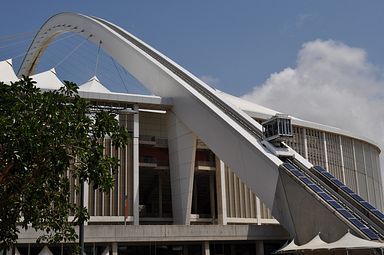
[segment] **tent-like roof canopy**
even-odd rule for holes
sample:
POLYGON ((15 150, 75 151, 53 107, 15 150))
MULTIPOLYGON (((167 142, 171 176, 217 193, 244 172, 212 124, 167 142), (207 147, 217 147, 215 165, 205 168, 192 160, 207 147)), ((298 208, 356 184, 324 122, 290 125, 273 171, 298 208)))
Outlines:
POLYGON ((89 92, 106 93, 111 93, 110 89, 109 91, 104 85, 103 86, 96 76, 93 76, 90 80, 83 84, 84 85, 79 86, 79 91, 89 92))
POLYGON ((320 234, 319 232, 312 240, 311 240, 307 243, 303 245, 299 246, 298 245, 298 249, 303 250, 314 250, 323 249, 327 249, 328 243, 327 243, 321 239, 320 234))
POLYGON ((345 235, 335 242, 329 243, 324 242, 320 237, 320 233, 313 238, 312 240, 305 244, 301 245, 296 245, 293 240, 291 243, 277 251, 276 253, 290 253, 298 251, 311 250, 318 250, 325 249, 329 250, 340 249, 384 249, 384 243, 373 241, 366 240, 355 236, 348 231, 345 235))
POLYGON ((299 246, 295 244, 294 238, 289 244, 279 250, 278 253, 283 253, 288 252, 295 251, 297 250, 299 246))
POLYGON ((5 82, 3 83, 9 84, 10 82, 14 82, 19 80, 14 71, 12 67, 12 59, 8 59, 0 62, 0 75, 1 73, 0 81, 5 82))
POLYGON ((47 246, 43 246, 45 247, 40 251, 38 255, 53 255, 53 254, 47 246))
POLYGON ((56 90, 62 87, 64 85, 63 84, 59 79, 56 74, 56 72, 54 68, 53 68, 49 70, 41 73, 36 74, 30 77, 37 82, 36 85, 38 88, 45 89, 49 89, 56 90))
POLYGON ((332 243, 328 244, 327 248, 330 249, 339 249, 343 248, 354 249, 363 249, 380 248, 384 248, 384 243, 374 242, 376 241, 370 241, 357 237, 353 235, 348 231, 345 235, 338 240, 332 243))

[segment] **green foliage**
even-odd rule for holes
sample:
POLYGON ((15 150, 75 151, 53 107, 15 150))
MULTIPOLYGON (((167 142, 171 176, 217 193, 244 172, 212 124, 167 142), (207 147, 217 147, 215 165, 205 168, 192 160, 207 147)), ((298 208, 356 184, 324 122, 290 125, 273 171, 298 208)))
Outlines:
POLYGON ((77 236, 73 228, 89 217, 86 209, 70 202, 70 179, 75 178, 93 183, 95 188, 106 191, 113 187, 113 176, 118 166, 118 160, 103 154, 103 139, 111 136, 114 146, 119 147, 124 146, 129 138, 127 130, 120 126, 112 112, 102 111, 97 112, 91 111, 90 103, 78 96, 76 83, 65 82, 65 86, 57 91, 44 92, 35 86, 33 81, 27 77, 23 77, 20 81, 7 85, 0 82, 0 234, 0 249, 13 245, 17 239, 20 227, 26 229, 31 227, 37 230, 44 230, 47 234, 41 237, 41 241, 53 242, 66 241, 75 241, 77 236), (74 215, 73 221, 68 221, 68 215, 74 215))

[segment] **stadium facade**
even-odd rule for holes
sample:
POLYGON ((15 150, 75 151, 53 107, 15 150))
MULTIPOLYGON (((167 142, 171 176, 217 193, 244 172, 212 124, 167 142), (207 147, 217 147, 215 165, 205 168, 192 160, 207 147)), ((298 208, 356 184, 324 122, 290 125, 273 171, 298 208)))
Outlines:
MULTIPOLYGON (((110 23, 99 19, 76 14, 59 14, 46 22, 30 47, 44 49, 55 34, 65 31, 92 34, 95 41, 103 39, 103 47, 157 96, 118 93, 110 92, 95 76, 80 87, 80 96, 89 99, 95 106, 119 108, 119 122, 132 133, 132 139, 125 148, 116 150, 111 145, 111 140, 105 139, 105 154, 119 157, 120 167, 115 176, 115 188, 108 193, 102 193, 87 185, 85 201, 91 217, 85 228, 86 254, 270 254, 291 238, 296 238, 300 242, 308 241, 320 231, 331 241, 337 239, 349 229, 357 235, 374 240, 372 233, 349 222, 350 217, 343 218, 342 211, 332 207, 330 201, 309 188, 312 184, 305 185, 301 176, 297 178, 289 171, 290 164, 310 169, 315 165, 322 166, 331 174, 379 211, 383 211, 383 197, 379 158, 380 150, 376 142, 340 129, 291 117, 294 136, 286 141, 287 146, 283 152, 269 143, 250 136, 251 131, 241 123, 248 122, 260 130, 259 124, 275 116, 278 112, 210 88, 192 75, 136 38, 110 23), (204 88, 203 93, 196 87, 184 85, 196 82, 204 88), (121 42, 129 41, 129 50, 123 49, 121 42), (192 81, 182 78, 177 71, 188 76, 192 81), (168 62, 177 67, 176 71, 171 69, 168 62), (287 164, 286 158, 296 159, 287 164), (185 91, 179 90, 177 86, 183 87, 185 91), (242 118, 234 119, 238 115, 242 118)), ((64 244, 51 245, 43 249, 44 245, 34 244, 39 233, 29 230, 20 234, 17 249, 20 254, 36 254, 40 252, 66 254, 68 247, 64 244)), ((56 89, 63 85, 53 70, 31 76, 42 89, 56 89)), ((18 74, 33 74, 34 65, 42 54, 35 50, 28 53, 18 74)), ((7 82, 17 80, 10 59, 0 63, 0 80, 7 82)), ((373 221, 374 233, 381 239, 380 224, 373 221)), ((351 213, 355 211, 354 202, 343 201, 351 213)), ((79 202, 79 195, 71 189, 71 202, 79 202)), ((371 221, 363 219, 369 230, 371 221)))

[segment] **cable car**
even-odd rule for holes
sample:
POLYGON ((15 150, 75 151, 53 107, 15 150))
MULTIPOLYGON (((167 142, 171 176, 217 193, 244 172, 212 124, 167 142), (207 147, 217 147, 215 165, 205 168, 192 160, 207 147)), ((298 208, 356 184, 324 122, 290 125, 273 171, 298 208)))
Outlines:
POLYGON ((276 115, 262 123, 264 135, 267 141, 269 141, 277 144, 289 138, 293 137, 292 130, 291 118, 288 115, 284 114, 276 114, 276 115))

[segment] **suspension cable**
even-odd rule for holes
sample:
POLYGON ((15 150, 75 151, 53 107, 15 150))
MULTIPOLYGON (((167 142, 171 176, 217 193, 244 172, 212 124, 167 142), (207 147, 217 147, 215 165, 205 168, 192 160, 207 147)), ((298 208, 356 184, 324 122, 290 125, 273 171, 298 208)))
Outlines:
POLYGON ((31 41, 31 38, 28 38, 21 41, 18 41, 4 45, 0 46, 0 49, 3 49, 11 47, 15 45, 21 44, 26 42, 31 41))
POLYGON ((100 50, 102 42, 100 39, 98 46, 98 49, 97 54, 95 67, 94 76, 98 75, 97 74, 99 61, 100 50))
MULTIPOLYGON (((41 50, 37 48, 36 48, 36 49, 28 51, 26 51, 20 54, 13 57, 12 57, 13 59, 18 58, 24 56, 29 52, 30 53, 35 53, 33 52, 41 50)), ((62 37, 50 43, 50 45, 56 44, 56 43, 65 39, 67 39, 74 36, 75 35, 74 33, 67 36, 63 37, 62 37)))
POLYGON ((7 41, 16 40, 16 38, 23 37, 31 37, 35 34, 36 34, 37 31, 28 31, 30 32, 25 32, 19 33, 8 35, 0 36, 0 41, 4 42, 7 41))
POLYGON ((117 67, 115 60, 111 57, 110 57, 118 74, 125 88, 127 93, 128 93, 128 89, 126 84, 122 77, 121 73, 120 72, 117 67))
POLYGON ((65 61, 77 50, 85 43, 87 42, 90 37, 87 38, 81 42, 68 54, 60 61, 54 66, 54 68, 58 67, 60 65, 65 61))

